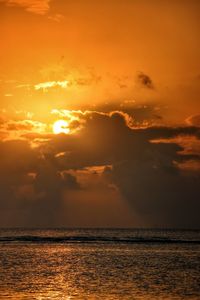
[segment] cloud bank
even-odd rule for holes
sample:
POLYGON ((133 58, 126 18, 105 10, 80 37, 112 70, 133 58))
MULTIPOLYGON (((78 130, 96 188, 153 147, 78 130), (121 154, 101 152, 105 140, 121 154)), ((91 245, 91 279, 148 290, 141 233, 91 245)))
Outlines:
MULTIPOLYGON (((72 203, 73 199, 84 198, 87 193, 92 193, 94 200, 102 186, 105 196, 112 192, 112 197, 122 197, 136 217, 148 226, 164 227, 188 227, 195 228, 200 226, 198 214, 200 206, 199 200, 200 196, 200 169, 185 170, 179 166, 192 160, 198 162, 200 158, 199 153, 185 153, 183 147, 170 139, 178 138, 183 139, 189 136, 199 139, 200 133, 200 128, 195 126, 177 127, 151 127, 143 128, 135 127, 129 115, 119 111, 108 113, 85 111, 87 112, 74 111, 72 124, 77 130, 72 134, 49 135, 49 138, 33 147, 31 143, 35 140, 44 138, 43 134, 37 132, 26 139, 8 140, 0 143, 0 155, 1 159, 0 170, 1 193, 0 197, 1 215, 1 225, 38 226, 57 226, 62 217, 62 224, 67 224, 70 212, 68 203, 72 203), (96 186, 94 178, 99 178, 96 186)), ((71 223, 76 227, 76 219, 71 223)), ((67 111, 61 111, 67 117, 67 111)), ((114 199, 112 203, 114 207, 114 199)), ((133 223, 137 226, 137 222, 133 223)))

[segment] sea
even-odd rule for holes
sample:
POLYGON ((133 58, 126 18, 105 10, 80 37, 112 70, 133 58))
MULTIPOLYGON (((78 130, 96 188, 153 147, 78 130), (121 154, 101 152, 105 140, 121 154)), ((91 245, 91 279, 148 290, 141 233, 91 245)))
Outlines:
POLYGON ((200 299, 200 230, 129 229, 70 229, 0 229, 0 300, 12 299, 17 300, 70 300, 74 299, 87 300, 105 299, 112 300, 125 299, 139 300, 164 299, 169 300, 200 299))

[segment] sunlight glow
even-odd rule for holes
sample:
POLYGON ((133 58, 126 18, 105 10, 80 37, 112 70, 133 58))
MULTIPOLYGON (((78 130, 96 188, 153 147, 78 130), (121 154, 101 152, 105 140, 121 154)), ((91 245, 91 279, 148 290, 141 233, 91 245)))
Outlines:
POLYGON ((68 134, 70 131, 69 126, 68 128, 69 124, 66 120, 59 120, 57 121, 53 124, 53 132, 56 134, 63 133, 68 134))

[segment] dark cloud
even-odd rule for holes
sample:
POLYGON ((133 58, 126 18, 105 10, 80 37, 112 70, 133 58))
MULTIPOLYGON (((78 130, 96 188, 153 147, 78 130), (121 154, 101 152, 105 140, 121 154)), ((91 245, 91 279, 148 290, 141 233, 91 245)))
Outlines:
POLYGON ((40 149, 32 149, 27 141, 16 141, 0 142, 0 155, 1 159, 0 164, 0 196, 1 218, 1 226, 19 226, 25 226, 29 225, 34 226, 54 226, 60 222, 58 222, 63 210, 62 194, 67 190, 79 189, 79 185, 74 176, 65 172, 63 173, 58 171, 57 163, 54 157, 51 153, 45 154, 40 151, 40 149), (4 220, 3 216, 9 213, 10 219, 4 220))
MULTIPOLYGON (((63 168, 73 168, 78 169, 93 165, 112 164, 113 168, 110 172, 110 181, 118 187, 120 191, 125 197, 132 208, 135 211, 153 226, 162 226, 199 227, 198 211, 199 207, 200 190, 199 185, 200 173, 196 171, 190 173, 190 176, 178 168, 178 162, 182 161, 186 161, 193 158, 199 159, 199 155, 194 156, 182 154, 183 148, 175 143, 151 143, 151 140, 158 139, 167 139, 181 136, 184 140, 184 136, 192 135, 198 135, 200 128, 192 127, 179 127, 175 128, 167 127, 155 127, 143 129, 133 129, 129 128, 123 115, 118 113, 114 113, 109 116, 94 113, 85 116, 86 123, 84 128, 74 141, 67 139, 59 142, 59 146, 63 146, 58 150, 71 149, 62 160, 63 168)), ((58 139, 66 139, 60 136, 52 142, 57 149, 58 139)))
POLYGON ((188 228, 192 227, 199 228, 199 218, 198 211, 200 207, 199 198, 200 200, 200 189, 199 187, 200 173, 192 174, 188 176, 179 171, 173 164, 170 156, 163 155, 147 161, 127 161, 116 164, 114 164, 111 177, 129 202, 130 206, 142 216, 151 226, 166 227, 183 227, 188 228))
MULTIPOLYGON (((178 127, 171 127, 157 126, 145 128, 132 127, 132 119, 126 114, 122 112, 102 113, 89 111, 84 113, 77 111, 75 116, 80 118, 76 126, 80 127, 74 134, 68 135, 63 134, 57 135, 48 135, 48 140, 33 149, 27 141, 6 141, 0 143, 0 153, 1 161, 0 168, 1 190, 1 206, 4 215, 13 210, 11 224, 17 224, 37 226, 56 226, 66 218, 64 200, 67 201, 69 191, 77 191, 83 188, 76 177, 80 170, 92 170, 94 166, 107 166, 102 175, 104 179, 102 183, 106 192, 105 186, 114 188, 124 197, 133 212, 149 226, 200 227, 198 215, 200 194, 199 182, 200 174, 198 169, 187 171, 179 168, 179 164, 190 160, 197 161, 200 157, 198 153, 192 154, 186 154, 183 147, 176 142, 172 142, 171 139, 178 138, 184 140, 186 136, 199 137, 199 128, 194 126, 178 127)), ((97 176, 96 172, 92 171, 86 178, 91 182, 95 181, 92 176, 97 176)), ((93 186, 93 195, 100 192, 99 184, 93 186)), ((32 140, 38 137, 42 138, 42 135, 28 136, 32 140)), ((89 183, 84 188, 90 187, 89 183)), ((4 220, 0 220, 3 225, 4 220)))
MULTIPOLYGON (((150 104, 146 105, 146 104, 141 105, 143 104, 138 105, 133 99, 131 100, 126 100, 122 101, 119 103, 114 103, 116 102, 109 103, 109 102, 103 105, 97 105, 96 108, 97 111, 106 112, 123 110, 122 111, 128 114, 134 119, 135 125, 152 124, 159 124, 161 123, 163 118, 162 116, 163 112, 162 109, 155 104, 150 104)), ((92 110, 92 105, 91 108, 92 110)))
POLYGON ((130 127, 132 124, 127 114, 116 112, 111 113, 110 115, 96 112, 87 112, 78 116, 84 120, 84 127, 74 135, 58 135, 53 137, 48 144, 52 151, 62 152, 67 152, 58 159, 64 164, 63 168, 75 168, 77 169, 89 166, 111 164, 121 160, 138 159, 144 157, 148 157, 150 153, 160 154, 172 153, 172 160, 184 159, 186 157, 182 154, 177 153, 184 149, 175 143, 163 143, 159 142, 155 143, 150 142, 153 140, 168 139, 179 136, 190 135, 199 135, 199 128, 193 126, 183 127, 166 127, 162 126, 143 128, 131 128, 127 125, 130 121, 130 127))
POLYGON ((137 79, 140 84, 145 87, 149 89, 153 89, 155 88, 152 80, 148 75, 142 72, 138 74, 137 79))

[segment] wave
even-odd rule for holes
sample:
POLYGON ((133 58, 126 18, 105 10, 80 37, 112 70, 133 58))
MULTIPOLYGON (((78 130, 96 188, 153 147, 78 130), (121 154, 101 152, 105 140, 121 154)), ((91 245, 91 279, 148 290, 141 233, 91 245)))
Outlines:
POLYGON ((57 237, 49 236, 26 236, 22 235, 24 236, 6 236, 0 237, 0 243, 56 243, 103 243, 136 244, 200 244, 200 240, 179 239, 161 238, 151 238, 133 237, 135 238, 127 237, 120 238, 118 237, 92 236, 55 236, 57 237))

